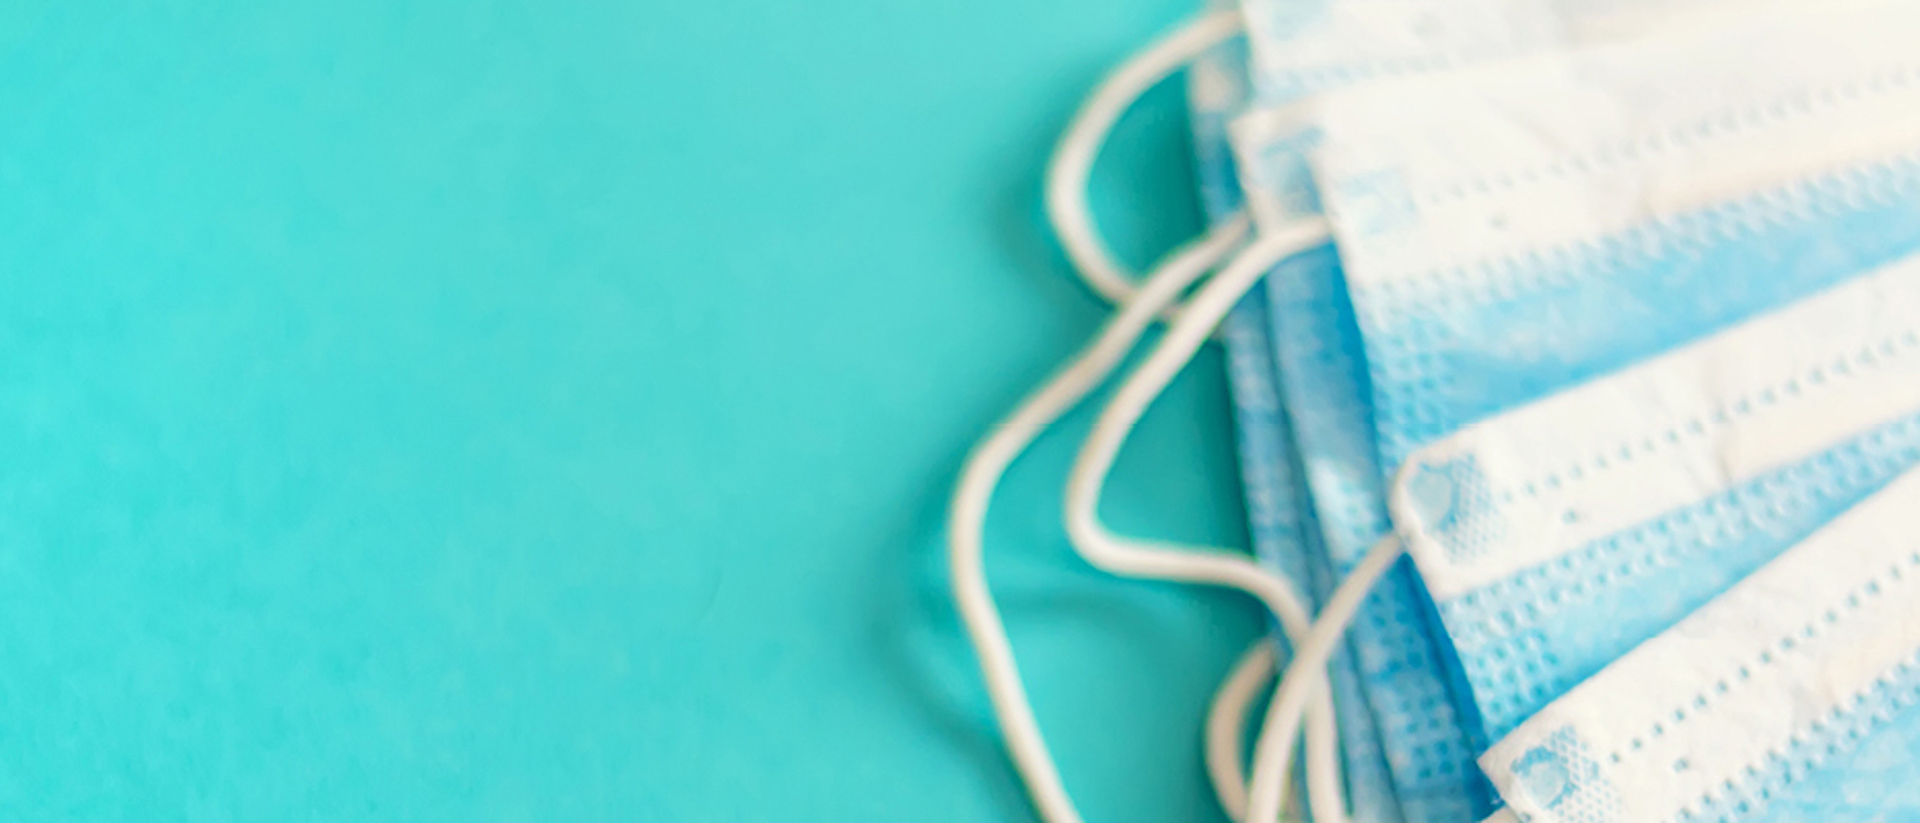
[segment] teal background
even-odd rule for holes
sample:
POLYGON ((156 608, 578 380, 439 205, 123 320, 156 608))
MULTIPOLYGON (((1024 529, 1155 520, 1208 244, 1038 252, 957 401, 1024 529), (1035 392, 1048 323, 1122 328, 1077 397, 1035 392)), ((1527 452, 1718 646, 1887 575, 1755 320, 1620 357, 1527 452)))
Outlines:
MULTIPOLYGON (((1039 217, 1039 175, 1053 138, 1100 72, 1193 10, 1190 2, 575 2, 13 3, 0 10, 0 815, 17 820, 165 821, 434 820, 1004 821, 1029 819, 947 596, 940 533, 948 488, 970 443, 1097 327, 1106 308, 1072 280, 1039 217)), ((1230 596, 1106 579, 1071 556, 1058 523, 1059 485, 1089 416, 1084 411, 1048 437, 1005 486, 989 532, 989 563, 1043 724, 1089 822, 1217 820, 1200 765, 1199 726, 1210 689, 1260 626, 1252 606, 1230 596)), ((1172 390, 1123 456, 1106 511, 1123 531, 1244 545, 1220 360, 1209 351, 1172 390)), ((1095 189, 1106 227, 1137 265, 1198 230, 1179 89, 1157 91, 1122 127, 1095 189)))

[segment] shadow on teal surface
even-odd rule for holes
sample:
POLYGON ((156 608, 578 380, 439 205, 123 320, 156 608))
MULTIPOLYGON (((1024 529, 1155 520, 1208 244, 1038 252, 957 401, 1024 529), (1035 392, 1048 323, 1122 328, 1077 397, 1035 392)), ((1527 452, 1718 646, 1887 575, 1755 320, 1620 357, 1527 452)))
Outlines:
MULTIPOLYGON (((1019 820, 1029 814, 994 737, 979 680, 946 598, 939 532, 948 485, 970 442, 1094 329, 1105 310, 1069 279, 1038 222, 1038 174, 1056 131, 1101 70, 1189 11, 1183 4, 866 3, 779 8, 723 3, 342 3, 14 4, 0 14, 0 618, 0 812, 20 820, 1019 820)), ((1088 417, 1083 411, 1014 471, 989 529, 989 559, 1040 714, 1090 821, 1216 820, 1199 767, 1198 722, 1211 687, 1259 626, 1252 607, 1231 597, 1110 581, 1073 559, 1058 528, 1058 487, 1088 417)), ((1176 387, 1121 460, 1108 511, 1122 529, 1241 544, 1219 357, 1210 353, 1176 387)), ((1167 91, 1123 132, 1109 179, 1097 191, 1112 233, 1136 261, 1196 230, 1177 92, 1167 91)))

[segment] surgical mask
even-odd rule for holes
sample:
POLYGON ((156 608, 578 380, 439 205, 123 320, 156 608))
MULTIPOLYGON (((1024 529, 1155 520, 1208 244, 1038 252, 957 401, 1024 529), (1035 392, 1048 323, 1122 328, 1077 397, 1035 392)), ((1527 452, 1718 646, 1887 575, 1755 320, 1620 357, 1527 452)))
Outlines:
MULTIPOLYGON (((1126 306, 1093 346, 1017 411, 970 459, 954 501, 951 543, 955 594, 978 652, 1009 747, 1043 817, 1053 821, 1078 820, 1043 744, 1014 669, 1012 656, 980 571, 979 524, 998 475, 1040 427, 1091 389, 1143 328, 1143 317, 1159 310, 1194 274, 1194 254, 1182 253, 1140 287, 1133 286, 1100 241, 1084 206, 1082 191, 1101 137, 1138 90, 1238 23, 1216 14, 1200 18, 1122 67, 1090 100, 1064 139, 1049 174, 1049 214, 1077 271, 1096 291, 1126 306)), ((1286 444, 1290 442, 1268 356, 1262 300, 1242 300, 1224 328, 1234 370, 1234 386, 1257 548, 1265 562, 1296 580, 1314 579, 1321 588, 1331 587, 1331 572, 1324 562, 1309 568, 1299 561, 1325 558, 1324 552, 1300 550, 1316 533, 1296 482, 1289 482, 1286 444)), ((1200 64, 1193 77, 1203 196, 1219 226, 1195 251, 1202 258, 1233 243, 1244 220, 1221 220, 1238 201, 1223 137, 1225 121, 1246 103, 1248 93, 1243 45, 1229 43, 1200 64)), ((1228 764, 1212 771, 1223 803, 1237 818, 1244 803, 1236 718, 1257 693, 1259 669, 1273 665, 1261 646, 1245 657, 1222 692, 1209 727, 1209 765, 1228 764)), ((1389 784, 1357 777, 1351 783, 1361 799, 1362 821, 1394 820, 1389 784)), ((1343 708, 1362 707, 1347 724, 1347 756, 1377 750, 1352 678, 1347 678, 1343 708)), ((1344 813, 1320 801, 1343 793, 1337 768, 1312 769, 1316 819, 1338 821, 1344 813)), ((1256 590, 1285 618, 1283 592, 1246 575, 1215 575, 1213 580, 1256 590)), ((1311 762, 1325 766, 1338 760, 1309 732, 1309 750, 1323 753, 1311 762)), ((1076 543, 1097 565, 1114 554, 1076 543)), ((1385 773, 1376 755, 1373 774, 1385 773)))
MULTIPOLYGON (((1913 204, 1901 201, 1910 163, 1897 155, 1915 139, 1907 76, 1897 69, 1917 22, 1903 8, 1883 7, 1746 23, 1722 37, 1657 43, 1531 63, 1468 83, 1418 82, 1318 102, 1310 119, 1324 143, 1316 170, 1334 222, 1368 365, 1369 398, 1383 463, 1392 465, 1470 422, 1845 280, 1915 247, 1913 204)), ((1561 633, 1500 650, 1521 659, 1504 673, 1471 685, 1469 709, 1506 700, 1504 725, 1632 643, 1632 634, 1653 631, 1912 461, 1902 426, 1863 427, 1831 451, 1708 491, 1699 511, 1710 544, 1745 529, 1733 547, 1693 558, 1711 573, 1650 598, 1626 585, 1674 562, 1652 549, 1624 566, 1566 560, 1579 550, 1641 525, 1640 543, 1684 544, 1695 523, 1645 503, 1665 499, 1682 510, 1702 497, 1633 497, 1689 463, 1633 468, 1635 453, 1673 430, 1654 427, 1597 452, 1598 463, 1546 460, 1584 428, 1604 433, 1609 422, 1652 420, 1673 409, 1632 408, 1593 418, 1605 391, 1532 413, 1532 431, 1515 419, 1489 420, 1483 431, 1529 445, 1504 451, 1504 465, 1469 448, 1442 460, 1418 451, 1401 520, 1445 537, 1413 542, 1447 630, 1458 638, 1538 596, 1579 602, 1561 612, 1561 633), (1522 511, 1532 504, 1528 476, 1554 501, 1510 522, 1460 513, 1522 511), (1498 694, 1562 656, 1586 659, 1510 694, 1498 694), (1481 565, 1484 577, 1467 585, 1441 580, 1448 565, 1481 565), (1640 625, 1621 627, 1607 619, 1626 599, 1640 625), (1447 611, 1470 595, 1480 602, 1471 609, 1447 611), (1586 479, 1609 469, 1616 486, 1586 479), (1567 554, 1542 559, 1543 545, 1567 554)), ((1770 400, 1762 390, 1715 412, 1735 416, 1770 400)), ((1686 398, 1669 379, 1633 398, 1686 398)))
MULTIPOLYGON (((1373 80, 1434 72, 1559 46, 1565 42, 1565 12, 1547 0, 1323 0, 1314 3, 1291 0, 1246 0, 1243 4, 1250 44, 1252 77, 1260 104, 1272 105, 1373 80)), ((1604 8, 1613 4, 1602 0, 1583 0, 1566 5, 1576 13, 1584 7, 1604 8)))
MULTIPOLYGON (((1535 2, 1455 3, 1355 0, 1313 4, 1251 0, 1245 4, 1256 98, 1269 106, 1374 78, 1427 71, 1552 46, 1560 39, 1544 4, 1535 2)), ((1341 654, 1331 664, 1354 817, 1364 823, 1461 819, 1476 806, 1460 784, 1406 754, 1428 751, 1429 726, 1448 727, 1446 702, 1432 699, 1433 690, 1416 688, 1437 680, 1413 678, 1414 689, 1383 681, 1383 671, 1406 670, 1405 655, 1425 645, 1407 638, 1388 662, 1368 653, 1382 645, 1360 646, 1361 658, 1341 654)), ((1304 406, 1290 398, 1286 402, 1300 448, 1302 476, 1312 480, 1313 495, 1302 504, 1302 517, 1336 532, 1315 528, 1308 541, 1316 597, 1325 598, 1336 578, 1350 567, 1359 539, 1350 539, 1354 507, 1325 477, 1327 419, 1299 416, 1304 406)), ((1300 300, 1278 300, 1259 292, 1244 302, 1261 305, 1270 325, 1270 350, 1283 378, 1276 394, 1320 391, 1318 362, 1301 364, 1300 351, 1325 352, 1325 346, 1282 345, 1280 341, 1297 341, 1323 317, 1301 310, 1300 300)), ((1297 270, 1322 271, 1331 252, 1323 250, 1287 264, 1270 281, 1311 287, 1324 281, 1297 277, 1297 270)), ((1305 196, 1305 181, 1293 180, 1264 188, 1305 196)), ((1462 753, 1444 758, 1445 768, 1464 778, 1462 753)), ((1227 328, 1243 325, 1230 317, 1227 328)))
POLYGON ((1868 733, 1911 696, 1920 676, 1894 665, 1920 648, 1908 617, 1891 617, 1881 600, 1913 600, 1904 590, 1878 591, 1920 575, 1912 534, 1920 461, 1920 253, 1624 373, 1543 405, 1589 401, 1577 414, 1665 424, 1650 430, 1616 426, 1613 449, 1587 450, 1542 442, 1539 429, 1490 422, 1445 445, 1421 450, 1406 483, 1411 519, 1400 530, 1439 598, 1478 585, 1483 593, 1519 580, 1531 586, 1532 630, 1493 620, 1490 633, 1522 638, 1513 660, 1550 677, 1560 667, 1582 684, 1550 705, 1536 706, 1481 759, 1505 798, 1530 819, 1563 821, 1701 819, 1842 819, 1842 812, 1872 809, 1880 820, 1920 812, 1920 796, 1903 792, 1920 773, 1907 752, 1920 743, 1920 721, 1893 725, 1884 740, 1868 733), (1509 506, 1486 505, 1499 492, 1421 482, 1432 465, 1457 471, 1463 460, 1513 466, 1534 446, 1561 457, 1585 451, 1581 476, 1509 506), (1881 753, 1856 784, 1816 761, 1846 759, 1858 747, 1881 753), (1788 816, 1767 817, 1761 807, 1775 794, 1791 799, 1788 816), (1695 613, 1662 633, 1645 632, 1661 615, 1695 613), (1591 540, 1625 523, 1645 523, 1626 539, 1591 540), (1772 562, 1748 575, 1759 553, 1772 562), (1575 581, 1541 581, 1540 571, 1575 581))
POLYGON ((1771 5, 1808 5, 1808 0, 1314 0, 1243 0, 1256 103, 1273 105, 1376 80, 1430 74, 1548 50, 1632 39, 1652 34, 1718 26, 1728 14, 1743 15, 1771 5))
MULTIPOLYGON (((1910 376, 1853 362, 1858 354, 1885 365, 1913 358, 1910 330, 1834 328, 1860 313, 1823 294, 1690 346, 1478 423, 1417 452, 1403 472, 1404 518, 1396 522, 1447 634, 1472 730, 1484 740, 1498 739, 1549 702, 1839 514, 1920 460, 1920 393, 1903 399, 1878 384, 1910 376)), ((1842 287, 1848 293, 1889 299, 1893 289, 1872 281, 1842 287)))
MULTIPOLYGON (((1522 813, 1557 820, 1747 819, 1787 782, 1799 786, 1795 820, 1887 805, 1863 787, 1793 778, 1810 765, 1751 737, 1702 737, 1699 725, 1673 729, 1679 749, 1631 760, 1637 742, 1568 732, 1540 707, 1914 464, 1919 446, 1915 373, 1905 366, 1916 310, 1911 267, 1846 282, 1920 248, 1914 149, 1920 147, 1919 95, 1908 52, 1920 18, 1904 7, 1881 6, 1759 26, 1679 52, 1582 61, 1561 67, 1580 83, 1542 83, 1533 106, 1482 97, 1512 128, 1433 128, 1383 153, 1347 139, 1321 158, 1329 205, 1358 237, 1341 245, 1350 270, 1375 275, 1354 288, 1375 379, 1384 452, 1417 451, 1405 485, 1411 522, 1400 523, 1458 652, 1487 734, 1497 737, 1526 719, 1520 739, 1502 742, 1480 762, 1522 813), (1582 379, 1754 312, 1768 316, 1622 375, 1477 427, 1462 441, 1427 447, 1431 434, 1524 397, 1536 385, 1582 379), (1599 150, 1566 160, 1564 134, 1592 131, 1596 112, 1612 125, 1599 150), (1611 771, 1615 754, 1647 767, 1601 791, 1589 776, 1611 771), (1380 161, 1445 151, 1453 179, 1421 176, 1439 166, 1380 161), (1444 296, 1405 275, 1434 270, 1458 273, 1444 296), (1701 797, 1661 807, 1674 785, 1710 788, 1701 797), (1431 206, 1459 183, 1477 205, 1431 206), (1607 761, 1581 758, 1588 745, 1607 761)), ((1653 679, 1627 675, 1578 690, 1589 727, 1621 728, 1670 693, 1642 694, 1653 679)), ((1820 691, 1796 680, 1746 705, 1782 717, 1820 691)), ((1691 622, 1647 644, 1707 654, 1691 622)), ((1695 710, 1691 695, 1651 709, 1654 734, 1695 710)), ((1721 617, 1714 643, 1747 643, 1754 621, 1721 617)), ((1692 675, 1693 695, 1711 695, 1721 684, 1692 675)))
MULTIPOLYGON (((1288 47, 1279 51, 1293 60, 1281 70, 1248 77, 1246 42, 1230 42, 1194 66, 1190 78, 1203 199, 1216 218, 1240 206, 1224 134, 1225 124, 1258 97, 1268 100, 1334 87, 1367 74, 1430 69, 1441 64, 1429 58, 1439 49, 1452 59, 1493 56, 1549 42, 1543 5, 1536 2, 1485 4, 1462 17, 1455 8, 1443 17, 1429 4, 1348 0, 1323 6, 1323 13, 1292 21, 1304 27, 1282 32, 1270 3, 1251 2, 1245 6, 1254 23, 1248 39, 1255 51, 1274 54, 1273 44, 1285 39, 1288 47), (1383 36, 1395 26, 1408 38, 1383 36), (1283 74, 1293 78, 1281 85, 1270 80, 1283 74)), ((1221 326, 1227 348, 1248 506, 1256 548, 1264 563, 1303 585, 1309 600, 1330 590, 1336 577, 1300 476, 1304 471, 1280 397, 1264 295, 1254 294, 1239 302, 1221 326)), ((1344 766, 1355 818, 1366 823, 1394 823, 1400 819, 1386 760, 1352 661, 1344 657, 1334 661, 1332 676, 1339 709, 1344 766)), ((1210 747, 1209 760, 1219 786, 1230 786, 1236 770, 1214 766, 1236 747, 1230 743, 1210 747)), ((1224 726, 1237 726, 1230 713, 1224 726)))
MULTIPOLYGON (((1124 420, 1130 414, 1136 414, 1145 403, 1139 397, 1152 395, 1154 381, 1164 379, 1169 373, 1167 363, 1173 363, 1175 369, 1181 356, 1181 347, 1197 345, 1192 332, 1193 328, 1207 324, 1214 311, 1225 312, 1220 303, 1220 295, 1237 295, 1233 288, 1243 288, 1260 272, 1248 267, 1257 264, 1263 265, 1296 255, 1302 246, 1311 244, 1318 230, 1312 226, 1303 225, 1274 233, 1249 249, 1248 256, 1235 266, 1231 266, 1204 289, 1204 301, 1197 296, 1194 303, 1207 305, 1190 305, 1180 327, 1175 329, 1148 365, 1159 364, 1153 369, 1143 367, 1137 381, 1130 381, 1128 388, 1137 389, 1127 403, 1117 403, 1117 414, 1103 415, 1103 423, 1116 423, 1121 435, 1130 423, 1124 420)), ((1104 467, 1098 465, 1103 459, 1110 464, 1113 437, 1095 438, 1110 441, 1107 445, 1089 444, 1088 454, 1093 455, 1093 460, 1082 459, 1083 464, 1092 464, 1094 475, 1104 471, 1104 467), (1108 452, 1104 458, 1099 457, 1101 452, 1108 452)), ((1169 569, 1159 568, 1157 563, 1141 563, 1128 573, 1167 574, 1174 576, 1169 569)), ((1343 604, 1341 594, 1337 592, 1326 608, 1331 613, 1351 613, 1352 603, 1343 604)), ((1354 570, 1355 582, 1367 579, 1375 570, 1365 568, 1368 564, 1364 561, 1354 570)), ((1319 651, 1302 651, 1302 658, 1310 664, 1319 651)), ((1085 503, 1086 494, 1075 494, 1085 503)), ((1257 803, 1255 813, 1264 813, 1257 803)), ((1091 485, 1096 495, 1097 482, 1091 485)), ((1083 474, 1078 468, 1075 476, 1083 474)), ((1123 395, 1129 393, 1123 388, 1123 395)))
POLYGON ((1486 754, 1483 762, 1511 804, 1506 819, 1543 821, 1725 820, 1734 823, 1817 820, 1843 823, 1912 819, 1920 813, 1920 724, 1914 708, 1920 687, 1920 561, 1912 537, 1913 512, 1920 509, 1920 476, 1910 473, 1655 640, 1644 645, 1545 710, 1486 754))
MULTIPOLYGON (((1250 35, 1263 101, 1340 99, 1342 86, 1360 80, 1419 74, 1547 48, 1696 26, 1730 5, 1725 3, 1569 2, 1556 4, 1517 2, 1434 3, 1417 0, 1360 0, 1312 5, 1255 0, 1248 5, 1250 35)), ((1330 560, 1341 574, 1351 568, 1386 528, 1384 474, 1376 446, 1368 366, 1337 252, 1331 245, 1287 262, 1268 279, 1269 308, 1284 391, 1330 560)), ((1384 582, 1351 635, 1352 647, 1396 789, 1410 820, 1465 820, 1487 807, 1484 784, 1470 764, 1477 747, 1470 718, 1457 717, 1443 649, 1412 570, 1402 567, 1384 582)), ((1325 135, 1257 115, 1241 125, 1242 168, 1255 215, 1266 226, 1283 225, 1321 210, 1307 158, 1325 135)), ((1343 730, 1352 719, 1342 702, 1343 730)), ((1452 82, 1441 72, 1434 83, 1452 82)))

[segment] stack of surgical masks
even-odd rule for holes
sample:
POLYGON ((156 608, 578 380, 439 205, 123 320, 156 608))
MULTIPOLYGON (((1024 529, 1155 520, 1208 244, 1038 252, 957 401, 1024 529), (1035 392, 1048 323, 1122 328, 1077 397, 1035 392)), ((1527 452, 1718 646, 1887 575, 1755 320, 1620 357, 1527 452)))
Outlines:
POLYGON ((1119 307, 1103 334, 977 449, 955 498, 951 532, 955 589, 1013 757, 1044 820, 1079 821, 1037 729, 981 572, 980 522, 997 478, 1039 429, 1101 385, 1154 323, 1166 332, 1110 396, 1068 482, 1066 526, 1083 557, 1114 574, 1238 588, 1271 609, 1278 630, 1227 677, 1206 732, 1208 769, 1223 808, 1236 821, 1655 823, 1920 820, 1920 471, 1920 232, 1920 5, 1907 0, 1250 0, 1206 14, 1117 71, 1066 136, 1049 182, 1049 211, 1077 268, 1119 307), (1103 478, 1130 429, 1192 353, 1216 338, 1227 347, 1256 558, 1111 534, 1095 515, 1103 478), (1102 133, 1144 87, 1186 68, 1209 233, 1143 277, 1122 271, 1100 243, 1081 194, 1102 133))

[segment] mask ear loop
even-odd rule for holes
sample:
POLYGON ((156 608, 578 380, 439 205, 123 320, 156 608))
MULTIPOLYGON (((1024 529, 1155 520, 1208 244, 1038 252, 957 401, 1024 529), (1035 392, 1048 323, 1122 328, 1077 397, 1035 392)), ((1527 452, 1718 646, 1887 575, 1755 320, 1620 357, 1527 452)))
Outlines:
POLYGON ((1087 199, 1088 181, 1100 150, 1118 120, 1142 94, 1214 47, 1238 35, 1244 27, 1239 11, 1222 11, 1205 14, 1156 41, 1115 70, 1092 93, 1073 118, 1052 155, 1046 172, 1045 199, 1047 215, 1075 272, 1093 290, 1115 305, 1130 301, 1138 289, 1131 273, 1117 261, 1095 227, 1087 199))
POLYGON ((1242 218, 1221 225, 1193 245, 1176 253, 1142 285, 1093 341, 992 431, 968 457, 950 505, 948 529, 950 579, 957 607, 973 646, 1009 753, 1041 818, 1049 823, 1081 823, 1081 819, 1063 785, 1031 709, 1003 623, 992 600, 983 569, 983 530, 993 491, 1009 466, 1045 428, 1103 382, 1129 353, 1156 315, 1242 243, 1249 229, 1242 218))
POLYGON ((1290 767, 1292 740, 1298 733, 1309 701, 1325 688, 1325 671, 1332 654, 1366 595, 1403 552, 1397 535, 1390 534, 1367 553, 1334 592, 1320 612, 1320 618, 1294 647, 1294 656, 1271 700, 1256 747, 1248 803, 1248 820, 1277 819, 1284 802, 1284 779, 1290 767))
MULTIPOLYGON (((1246 651, 1217 691, 1209 709, 1206 725, 1204 758, 1208 776, 1223 810, 1234 821, 1248 820, 1248 776, 1241 761, 1246 750, 1245 729, 1263 689, 1280 674, 1277 668, 1278 657, 1272 642, 1260 642, 1246 651)), ((1308 798, 1342 798, 1347 791, 1340 772, 1337 719, 1330 699, 1323 700, 1316 695, 1305 719, 1309 760, 1306 790, 1308 798), (1315 751, 1330 750, 1334 753, 1323 757, 1330 766, 1314 767, 1315 751)), ((1298 643, 1304 635, 1289 633, 1289 643, 1298 643)))
MULTIPOLYGON (((1152 353, 1116 391, 1085 441, 1068 483, 1065 517, 1074 548, 1092 565, 1122 576, 1214 585, 1241 590, 1259 599, 1274 614, 1290 637, 1305 638, 1311 626, 1311 616, 1289 582, 1236 553, 1124 538, 1110 533, 1098 519, 1097 506, 1104 482, 1123 443, 1145 411, 1206 341, 1231 308, 1280 261, 1329 241, 1329 229, 1323 219, 1301 221, 1256 240, 1193 295, 1152 353)), ((1330 689, 1325 687, 1324 662, 1300 688, 1302 699, 1313 699, 1317 722, 1309 740, 1309 774, 1338 775, 1338 756, 1330 689)), ((1307 796, 1316 821, 1346 821, 1339 778, 1332 777, 1307 796)), ((1243 820, 1272 820, 1278 816, 1278 806, 1266 816, 1240 815, 1243 820)), ((1282 717, 1269 712, 1261 740, 1282 717)), ((1232 794, 1222 793, 1223 806, 1234 801, 1232 794)), ((1296 717, 1289 740, 1299 729, 1296 717)))
MULTIPOLYGON (((1204 755, 1207 773, 1221 807, 1233 821, 1243 820, 1247 806, 1247 776, 1242 760, 1245 749, 1245 729, 1253 704, 1277 673, 1278 655, 1271 640, 1254 644, 1245 652, 1218 689, 1211 703, 1206 721, 1204 755)), ((1318 791, 1317 785, 1308 791, 1318 791)))
MULTIPOLYGON (((1245 217, 1236 217, 1174 259, 1143 287, 1136 287, 1099 238, 1085 200, 1086 185, 1101 145, 1117 120, 1144 91, 1244 28, 1238 12, 1209 13, 1160 41, 1116 71, 1083 106, 1057 148, 1047 173, 1047 212, 1077 273, 1097 292, 1128 308, 1061 374, 1027 401, 970 458, 953 502, 950 524, 950 561, 956 599, 981 664, 1009 750, 1043 818, 1053 823, 1077 823, 1080 819, 1066 793, 1032 715, 1003 627, 987 590, 981 560, 981 533, 990 494, 1007 467, 1041 430, 1103 380, 1131 348, 1154 314, 1162 311, 1213 262, 1225 257, 1246 233, 1245 217)), ((1233 728, 1230 739, 1211 727, 1208 736, 1210 773, 1223 806, 1238 820, 1247 794, 1239 770, 1240 728, 1233 728)), ((1308 770, 1316 786, 1314 797, 1336 797, 1341 789, 1330 699, 1310 717, 1309 748, 1320 751, 1326 768, 1308 770)), ((1231 697, 1249 703, 1275 663, 1272 646, 1263 640, 1242 660, 1215 703, 1216 710, 1231 697)), ((1344 813, 1323 820, 1344 821, 1344 813)))
MULTIPOLYGON (((1082 105, 1054 151, 1046 176, 1047 215, 1075 271, 1091 289, 1117 304, 1131 299, 1136 290, 1131 276, 1108 249, 1094 224, 1086 197, 1092 169, 1104 142, 1119 119, 1144 92, 1206 52, 1244 31, 1244 19, 1236 9, 1204 15, 1155 43, 1111 74, 1082 105)), ((1217 798, 1230 817, 1243 820, 1246 803, 1246 784, 1240 762, 1244 717, 1265 677, 1254 679, 1261 668, 1272 668, 1273 650, 1258 645, 1238 664, 1214 701, 1207 734, 1207 765, 1217 798), (1266 667, 1251 665, 1265 657, 1266 667)), ((1341 777, 1331 708, 1314 714, 1309 747, 1326 752, 1309 765, 1312 797, 1337 798, 1345 791, 1341 777)), ((1342 821, 1346 816, 1329 817, 1322 813, 1322 821, 1342 821)))
MULTIPOLYGON (((1334 592, 1323 609, 1320 618, 1295 649, 1295 654, 1270 702, 1268 722, 1256 747, 1253 781, 1249 791, 1250 819, 1274 819, 1283 804, 1283 789, 1291 752, 1291 739, 1298 731, 1303 710, 1333 651, 1369 592, 1406 551, 1397 527, 1367 552, 1334 592)), ((1407 516, 1409 509, 1404 479, 1410 467, 1420 464, 1417 455, 1406 460, 1390 484, 1389 514, 1392 524, 1416 522, 1407 516)))

